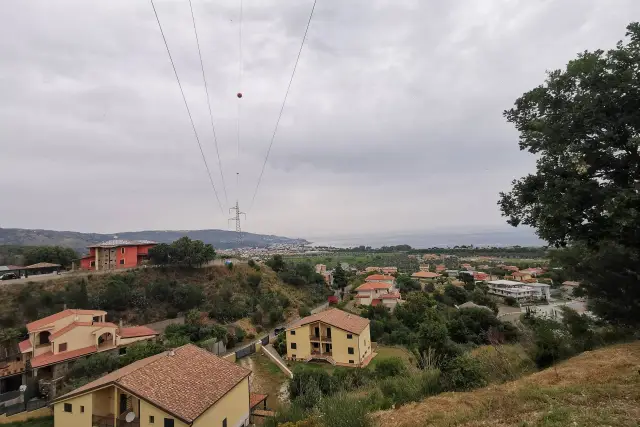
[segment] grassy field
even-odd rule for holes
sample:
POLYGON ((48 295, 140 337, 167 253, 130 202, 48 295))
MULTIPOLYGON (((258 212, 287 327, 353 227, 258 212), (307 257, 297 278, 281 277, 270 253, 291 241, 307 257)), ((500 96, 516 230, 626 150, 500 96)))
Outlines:
POLYGON ((382 411, 372 415, 377 425, 395 427, 423 426, 444 427, 460 426, 469 427, 490 425, 494 427, 554 427, 577 426, 584 427, 611 426, 638 427, 640 418, 640 341, 629 344, 619 345, 584 353, 548 369, 512 382, 463 393, 446 393, 426 399, 421 402, 404 406, 396 410, 382 411))
POLYGON ((9 423, 5 424, 0 424, 4 427, 54 427, 54 420, 53 416, 49 416, 51 417, 46 417, 28 420, 26 421, 9 423))
POLYGON ((399 358, 404 361, 407 367, 410 369, 416 368, 415 367, 413 356, 409 351, 404 348, 400 347, 388 346, 379 346, 374 350, 378 355, 370 362, 369 367, 370 369, 374 369, 377 364, 383 360, 391 358, 399 358))

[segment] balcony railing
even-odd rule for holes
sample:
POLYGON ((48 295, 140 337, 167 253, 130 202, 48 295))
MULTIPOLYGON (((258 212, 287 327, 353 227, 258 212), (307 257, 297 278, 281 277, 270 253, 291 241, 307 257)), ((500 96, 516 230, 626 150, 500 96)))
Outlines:
POLYGON ((320 357, 330 357, 332 356, 332 352, 322 352, 313 351, 315 352, 311 352, 311 354, 312 356, 317 358, 320 357))
POLYGON ((309 336, 312 341, 318 341, 331 342, 331 337, 329 336, 320 336, 313 334, 312 334, 309 336))
POLYGON ((115 423, 113 415, 109 416, 103 416, 93 415, 92 418, 92 426, 95 427, 115 427, 115 423))

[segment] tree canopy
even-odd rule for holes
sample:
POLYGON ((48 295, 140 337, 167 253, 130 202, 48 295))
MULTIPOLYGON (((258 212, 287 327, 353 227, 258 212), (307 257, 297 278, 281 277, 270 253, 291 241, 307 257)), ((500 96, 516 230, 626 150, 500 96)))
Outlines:
POLYGON ((69 266, 72 264, 73 260, 78 258, 78 254, 72 249, 59 246, 35 246, 37 247, 32 247, 26 250, 24 254, 24 260, 26 265, 28 265, 45 262, 50 263, 59 264, 63 266, 69 266))
POLYGON ((640 24, 632 23, 627 28, 628 43, 619 42, 614 50, 585 52, 567 64, 566 69, 549 72, 545 83, 517 98, 514 108, 504 112, 507 122, 513 123, 520 134, 520 148, 537 156, 537 171, 513 182, 512 191, 500 194, 499 206, 513 227, 522 224, 534 227, 541 238, 558 247, 571 247, 569 256, 564 259, 566 268, 573 270, 582 281, 594 311, 609 320, 630 324, 640 323, 640 206, 640 56, 640 24))
POLYGON ((191 267, 202 265, 214 259, 216 254, 212 244, 205 244, 199 240, 191 240, 189 237, 185 236, 169 244, 158 244, 149 250, 149 256, 153 264, 162 265, 177 265, 191 267))

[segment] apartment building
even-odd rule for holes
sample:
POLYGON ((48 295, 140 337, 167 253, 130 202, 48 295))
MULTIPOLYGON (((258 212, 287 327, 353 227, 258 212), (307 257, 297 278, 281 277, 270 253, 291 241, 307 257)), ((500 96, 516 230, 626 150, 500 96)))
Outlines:
POLYGON ((147 240, 139 240, 135 241, 118 239, 103 242, 98 244, 89 246, 89 255, 83 257, 80 261, 80 268, 84 270, 109 270, 125 268, 132 268, 140 265, 144 262, 148 260, 148 251, 158 243, 147 240))
POLYGON ((391 276, 373 275, 368 277, 366 282, 355 289, 357 293, 355 300, 357 305, 372 306, 382 305, 392 310, 399 304, 404 302, 401 297, 400 291, 396 289, 395 279, 391 276))
POLYGON ((115 426, 132 427, 208 427, 212 426, 229 427, 248 426, 250 421, 251 401, 249 377, 251 371, 191 344, 143 359, 106 375, 56 399, 53 405, 55 427, 111 427, 115 426))
POLYGON ((311 315, 301 319, 287 328, 287 359, 305 361, 318 360, 325 361, 335 365, 349 367, 366 367, 376 354, 372 351, 369 320, 334 308, 311 315))
POLYGON ((550 299, 550 285, 541 283, 525 283, 507 280, 495 280, 487 282, 488 288, 488 292, 492 294, 504 297, 512 297, 519 301, 531 299, 550 299))

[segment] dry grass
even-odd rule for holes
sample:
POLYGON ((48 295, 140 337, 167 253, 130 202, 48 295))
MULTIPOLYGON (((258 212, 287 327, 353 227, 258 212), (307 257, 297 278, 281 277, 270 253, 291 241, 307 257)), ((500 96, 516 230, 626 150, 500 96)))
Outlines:
POLYGON ((630 344, 619 345, 584 353, 548 369, 518 380, 465 393, 446 393, 394 410, 378 412, 372 416, 378 425, 395 427, 408 426, 429 426, 440 427, 463 426, 467 427, 486 426, 498 427, 517 426, 563 427, 568 426, 640 426, 640 341, 630 344))

